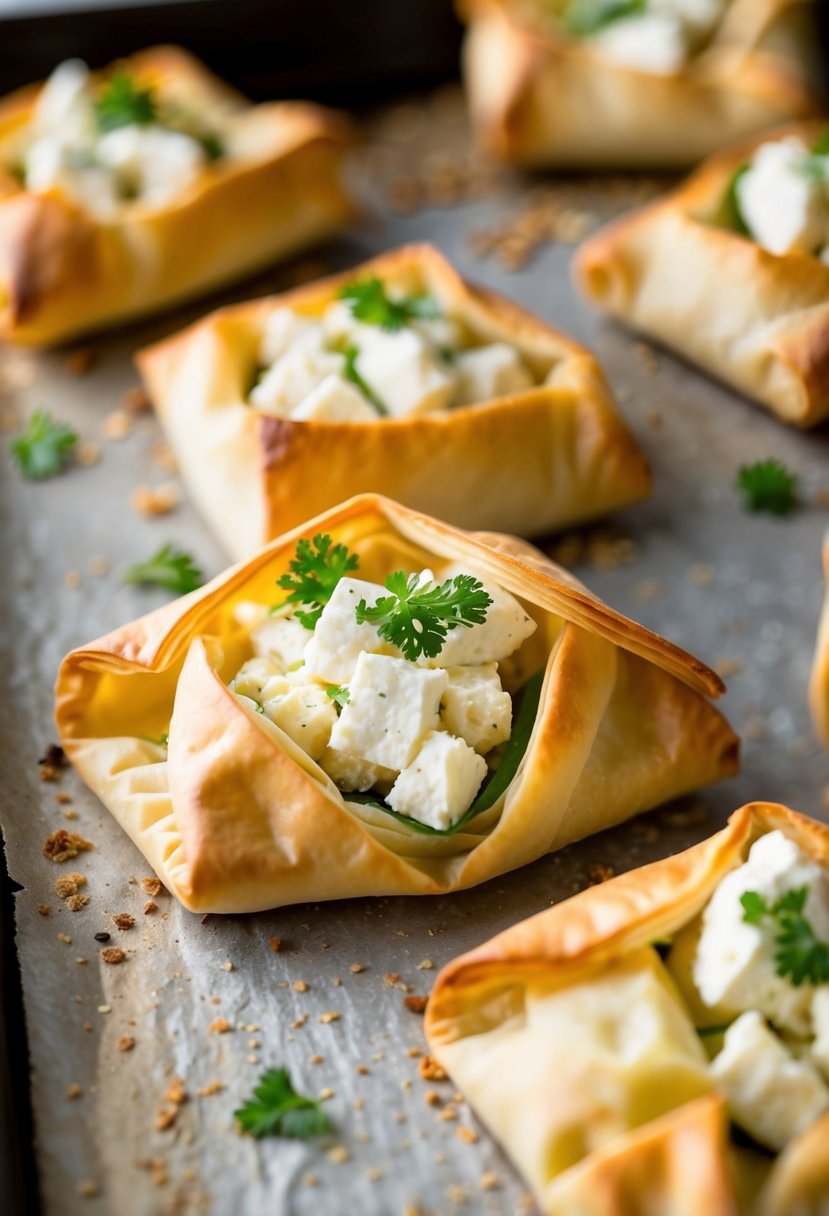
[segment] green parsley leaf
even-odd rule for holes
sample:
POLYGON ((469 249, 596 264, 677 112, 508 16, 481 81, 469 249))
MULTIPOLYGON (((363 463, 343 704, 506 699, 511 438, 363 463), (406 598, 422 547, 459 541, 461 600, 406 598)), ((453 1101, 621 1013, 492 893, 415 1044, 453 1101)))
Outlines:
POLYGON ((740 235, 751 238, 752 234, 742 212, 739 199, 738 184, 749 168, 749 164, 745 163, 737 168, 732 175, 727 186, 723 199, 721 221, 723 226, 740 235))
POLYGON ((345 365, 343 373, 345 378, 353 383, 381 416, 389 416, 389 410, 360 374, 356 366, 356 361, 359 355, 359 348, 351 343, 344 351, 345 365))
POLYGON ((318 533, 311 542, 304 537, 298 542, 294 559, 289 564, 289 573, 282 575, 277 582, 278 586, 291 592, 285 601, 271 609, 272 614, 289 605, 300 605, 303 609, 295 612, 295 616, 306 629, 313 630, 322 612, 341 578, 359 568, 359 558, 341 544, 334 544, 331 535, 318 533))
POLYGON ((22 476, 28 480, 39 480, 49 478, 63 471, 72 449, 78 441, 78 436, 69 426, 58 421, 45 409, 38 409, 33 412, 24 431, 11 442, 10 449, 19 466, 22 476))
POLYGON ((778 975, 789 979, 795 987, 805 983, 815 986, 829 982, 829 943, 818 940, 810 922, 803 914, 808 895, 808 886, 788 890, 771 905, 757 892, 747 891, 740 898, 744 909, 743 920, 748 923, 759 924, 768 919, 773 924, 775 953, 775 967, 778 975))
POLYGON ((157 586, 182 595, 194 590, 202 585, 204 581, 203 573, 195 563, 192 557, 183 550, 177 550, 170 544, 165 544, 147 561, 136 563, 126 568, 122 574, 122 583, 127 584, 157 586))
POLYGON ((257 1138, 273 1135, 296 1139, 305 1139, 331 1131, 332 1124, 318 1102, 300 1095, 294 1091, 287 1068, 268 1069, 262 1076, 251 1097, 233 1113, 242 1130, 257 1138))
POLYGON ((742 466, 738 471, 737 486, 745 496, 747 509, 754 512, 765 512, 783 517, 789 515, 798 505, 796 490, 797 484, 797 476, 789 472, 781 462, 775 459, 769 459, 750 465, 742 466))
POLYGON ((571 35, 578 37, 591 36, 607 26, 620 19, 643 12, 645 8, 645 0, 571 0, 564 11, 563 20, 566 28, 571 35))
POLYGON ((197 138, 203 149, 208 161, 212 163, 222 158, 225 151, 224 146, 219 136, 214 132, 206 132, 198 135, 197 138))
POLYGON ((95 103, 95 120, 98 131, 102 134, 130 125, 149 125, 155 122, 158 116, 151 90, 138 88, 133 79, 127 72, 117 71, 108 80, 95 103))
POLYGON ((156 737, 145 735, 138 736, 143 740, 163 748, 167 748, 169 744, 169 734, 165 732, 156 737))
POLYGON ((390 332, 397 332, 413 319, 436 319, 442 316, 440 306, 432 296, 425 294, 407 296, 394 300, 390 298, 382 281, 376 275, 368 278, 347 284, 340 290, 340 298, 347 302, 355 319, 366 324, 376 325, 390 332))
POLYGON ((439 654, 449 630, 483 623, 492 600, 480 582, 471 575, 461 574, 440 584, 422 584, 418 574, 407 575, 401 570, 386 578, 385 587, 393 594, 381 598, 371 607, 362 599, 356 609, 357 624, 369 621, 377 625, 380 636, 398 647, 409 661, 414 661, 423 655, 432 659, 439 654))
POLYGON ((329 685, 326 689, 326 694, 335 704, 340 709, 349 703, 350 699, 350 693, 348 688, 344 686, 329 685))

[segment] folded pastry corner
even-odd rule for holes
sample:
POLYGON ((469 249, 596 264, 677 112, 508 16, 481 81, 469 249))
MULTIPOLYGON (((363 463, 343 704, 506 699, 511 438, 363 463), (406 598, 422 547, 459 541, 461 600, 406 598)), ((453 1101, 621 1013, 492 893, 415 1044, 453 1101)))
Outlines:
POLYGON ((222 309, 188 329, 139 353, 138 365, 193 497, 230 555, 243 558, 275 535, 361 492, 383 493, 459 525, 535 535, 595 518, 647 496, 651 477, 641 450, 618 413, 602 371, 589 351, 506 299, 464 281, 434 247, 417 244, 384 254, 350 271, 276 297, 222 309))
POLYGON ((293 102, 251 105, 182 48, 162 45, 133 55, 95 74, 79 60, 64 61, 45 84, 25 88, 0 100, 0 337, 15 342, 41 346, 155 311, 241 277, 326 236, 349 221, 354 209, 340 180, 341 161, 353 137, 347 120, 316 105, 293 102))
POLYGON ((451 963, 440 973, 427 1008, 425 1027, 430 1049, 514 1162, 547 1216, 663 1213, 667 1215, 820 1212, 829 1198, 829 1167, 824 1149, 829 1123, 829 828, 777 804, 753 803, 733 813, 724 830, 686 851, 597 885, 513 927, 451 963), (729 1122, 740 1129, 740 1138, 729 1136, 729 1122))
POLYGON ((709 160, 671 195, 621 218, 586 241, 575 254, 574 278, 589 301, 639 332, 654 338, 762 405, 786 423, 811 428, 829 416, 829 145, 822 123, 788 126, 736 145, 709 160))
POLYGON ((285 535, 207 586, 66 656, 57 678, 56 720, 65 752, 178 899, 193 910, 248 911, 298 902, 377 894, 430 894, 466 888, 735 770, 739 741, 709 701, 723 690, 719 678, 685 652, 612 611, 530 545, 508 537, 465 533, 377 495, 352 500, 285 535))
POLYGON ((464 49, 464 73, 473 127, 481 147, 498 158, 532 166, 665 168, 689 165, 735 139, 790 119, 809 118, 822 112, 808 66, 814 39, 814 5, 790 0, 646 0, 638 4, 598 4, 588 0, 463 0, 459 7, 469 26, 464 49))

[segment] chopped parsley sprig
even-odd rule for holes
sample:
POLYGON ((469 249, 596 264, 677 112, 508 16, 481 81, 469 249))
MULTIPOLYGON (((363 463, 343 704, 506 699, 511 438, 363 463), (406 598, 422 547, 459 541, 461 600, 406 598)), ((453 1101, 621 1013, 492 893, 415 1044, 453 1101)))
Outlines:
POLYGON ((203 573, 189 554, 182 550, 175 549, 172 544, 164 544, 149 560, 128 566, 122 573, 122 583, 128 584, 160 587, 182 595, 194 590, 202 585, 204 581, 203 573))
POLYGON ((130 125, 149 125, 155 122, 158 116, 155 102, 151 90, 139 88, 132 77, 126 72, 116 71, 105 84, 95 103, 95 122, 99 133, 103 134, 130 125))
POLYGON ((797 476, 789 472, 781 462, 773 458, 740 467, 737 478, 737 487, 744 495, 747 508, 754 512, 764 512, 783 517, 788 516, 798 505, 797 492, 797 476))
POLYGON ((326 687, 326 694, 335 705, 338 712, 350 702, 350 692, 347 686, 330 685, 326 687))
POLYGON ((347 302, 355 319, 366 324, 376 325, 390 332, 397 332, 412 320, 436 319, 442 316, 440 306, 432 296, 425 294, 405 296, 397 299, 391 299, 382 280, 375 276, 346 284, 340 291, 340 298, 347 302))
POLYGON ((744 922, 759 925, 768 920, 772 922, 775 950, 774 957, 777 974, 797 986, 804 984, 817 985, 829 982, 829 944, 818 939, 811 923, 803 914, 808 895, 808 885, 787 892, 770 905, 762 895, 755 891, 746 891, 740 897, 744 922))
POLYGON ((306 629, 312 631, 341 578, 358 568, 360 559, 342 544, 335 544, 329 534, 318 534, 311 540, 301 538, 297 545, 295 556, 289 564, 289 572, 279 578, 277 586, 290 592, 286 599, 270 610, 276 613, 288 605, 297 605, 294 615, 306 629))
POLYGON ((359 348, 354 344, 349 344, 344 351, 345 366, 343 372, 345 379, 353 383, 373 407, 380 416, 389 416, 389 410, 359 372, 356 365, 356 361, 359 356, 359 348))
POLYGON ((23 477, 28 480, 42 480, 56 475, 62 472, 78 439, 77 434, 67 425, 57 420, 45 409, 38 409, 32 413, 24 430, 10 444, 11 453, 17 462, 23 477))
POLYGON ((480 581, 468 574, 461 574, 440 584, 423 584, 419 575, 397 571, 388 576, 384 585, 391 594, 380 598, 372 607, 361 599, 356 609, 357 624, 368 621, 377 625, 380 636, 398 647, 409 661, 414 661, 422 656, 433 658, 440 653, 449 630, 483 623, 492 600, 480 581))
POLYGON ((577 37, 587 37, 595 34, 615 21, 643 12, 645 8, 645 0, 570 0, 563 14, 564 24, 569 33, 577 37))
POLYGON ((318 1102, 296 1093, 286 1068, 268 1069, 262 1076, 253 1091, 253 1096, 233 1113, 242 1130, 257 1138, 273 1135, 296 1139, 305 1139, 331 1131, 332 1124, 318 1102))

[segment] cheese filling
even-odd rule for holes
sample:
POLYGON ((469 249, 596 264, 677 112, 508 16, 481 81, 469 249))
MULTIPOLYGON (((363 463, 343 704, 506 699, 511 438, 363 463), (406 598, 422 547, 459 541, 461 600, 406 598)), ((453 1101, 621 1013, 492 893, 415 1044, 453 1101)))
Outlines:
POLYGON ((729 0, 600 0, 567 0, 560 11, 560 18, 568 34, 586 41, 606 58, 621 65, 652 75, 669 75, 680 71, 690 58, 701 50, 721 19, 729 0))
POLYGON ((191 185, 207 164, 223 155, 222 140, 216 131, 203 127, 199 116, 158 100, 154 91, 140 87, 127 73, 115 71, 104 83, 96 83, 85 64, 80 60, 66 60, 52 74, 39 93, 32 117, 16 150, 18 170, 26 189, 40 194, 56 189, 96 216, 106 219, 127 201, 137 200, 154 207, 168 203, 191 185))
POLYGON ((739 168, 731 183, 726 201, 727 219, 771 253, 777 255, 799 253, 811 255, 829 264, 829 142, 822 138, 813 148, 796 135, 762 144, 754 153, 750 161, 739 168))
POLYGON ((505 341, 471 346, 462 326, 452 318, 443 316, 435 297, 393 295, 377 278, 353 285, 357 299, 339 298, 316 320, 286 308, 276 309, 267 319, 261 342, 257 380, 248 397, 249 403, 264 412, 297 421, 362 422, 418 415, 479 403, 526 390, 537 382, 518 351, 505 341), (359 293, 369 285, 376 285, 367 307, 359 293))
MULTIPOLYGON (((469 810, 512 728, 512 700, 501 684, 497 662, 510 656, 537 627, 516 599, 501 588, 482 583, 466 570, 447 574, 440 585, 428 569, 409 579, 414 593, 434 594, 438 588, 476 594, 488 602, 469 626, 448 624, 443 641, 413 658, 406 657, 407 643, 390 641, 377 621, 359 618, 361 609, 371 610, 389 600, 389 587, 355 577, 340 576, 314 621, 284 605, 272 616, 258 609, 259 620, 249 634, 255 656, 244 663, 229 685, 236 695, 287 733, 328 775, 345 795, 371 791, 379 806, 440 832, 452 828, 469 810)), ((241 605, 240 620, 256 615, 250 605, 241 605)))

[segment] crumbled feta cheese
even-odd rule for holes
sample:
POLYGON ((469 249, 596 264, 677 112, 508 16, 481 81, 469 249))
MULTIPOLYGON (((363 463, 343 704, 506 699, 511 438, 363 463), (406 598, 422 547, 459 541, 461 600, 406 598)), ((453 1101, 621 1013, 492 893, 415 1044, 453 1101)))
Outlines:
POLYGON ((329 747, 323 754, 319 762, 321 766, 340 789, 346 792, 363 792, 376 788, 380 791, 390 788, 397 774, 395 770, 372 764, 360 758, 342 751, 329 747))
POLYGON ((804 1037, 810 1030, 810 1006, 812 991, 809 985, 794 986, 788 979, 776 973, 774 934, 768 925, 746 923, 740 897, 747 891, 756 891, 771 904, 788 891, 808 885, 809 893, 804 912, 820 940, 829 940, 829 876, 822 866, 810 859, 778 829, 761 837, 752 847, 746 862, 723 878, 703 913, 703 924, 693 968, 694 982, 704 1003, 731 1012, 758 1010, 777 1026, 804 1037))
POLYGON ((324 346, 324 333, 320 324, 312 319, 305 317, 286 307, 282 307, 272 311, 266 318, 260 348, 260 358, 263 366, 269 366, 289 352, 291 348, 297 345, 306 345, 319 349, 324 346))
POLYGON ((687 58, 688 50, 685 30, 682 21, 675 13, 661 12, 646 12, 610 22, 588 38, 589 42, 596 47, 608 58, 625 66, 655 75, 670 75, 680 70, 687 58))
MULTIPOLYGON (((511 655, 537 628, 536 624, 519 603, 509 592, 481 580, 492 601, 483 624, 467 627, 459 626, 449 631, 440 653, 433 659, 421 659, 422 664, 446 667, 455 666, 470 666, 499 661, 511 655)), ((441 581, 462 573, 475 573, 466 567, 453 567, 442 572, 441 581)))
POLYGON ((289 417, 296 407, 328 376, 340 374, 345 366, 343 356, 335 352, 314 349, 304 346, 294 346, 268 370, 263 378, 251 391, 249 401, 259 408, 282 417, 289 417))
POLYGON ((515 348, 502 341, 460 352, 456 358, 457 388, 455 401, 457 405, 471 405, 529 388, 533 383, 533 378, 515 348))
POLYGON ((330 746, 384 767, 401 771, 412 761, 424 736, 438 726, 440 701, 449 680, 445 671, 420 668, 407 660, 362 652, 357 662, 353 677, 349 683, 350 701, 344 706, 331 735, 330 746))
POLYGON ((378 415, 376 410, 355 386, 336 375, 329 375, 292 411, 291 418, 296 421, 344 422, 354 421, 377 421, 378 415))
POLYGON ((791 136, 784 139, 764 144, 756 151, 748 168, 737 180, 736 191, 741 213, 754 239, 769 252, 779 255, 794 251, 814 253, 826 244, 829 233, 829 209, 823 184, 803 171, 804 160, 810 154, 806 144, 799 137, 791 136))
POLYGON ((809 1060, 796 1058, 768 1026, 759 1012, 750 1011, 742 1014, 726 1031, 723 1048, 709 1067, 715 1082, 726 1098, 730 1112, 735 1121, 760 1143, 776 1152, 782 1150, 796 1134, 808 1126, 829 1107, 829 1089, 809 1060))
POLYGON ((305 665, 311 674, 331 684, 344 685, 350 682, 361 654, 365 652, 399 656, 397 648, 381 639, 377 626, 369 622, 357 625, 355 615, 357 607, 362 599, 370 606, 389 593, 377 583, 347 577, 341 579, 324 608, 304 652, 305 665))
POLYGON ((437 829, 445 829, 452 826, 469 808, 487 772, 487 762, 462 740, 442 731, 434 731, 427 736, 411 763, 401 771, 387 797, 388 804, 395 811, 437 829))
POLYGON ((102 217, 110 216, 120 203, 116 180, 107 170, 94 164, 89 156, 82 151, 67 144, 57 136, 45 136, 31 145, 26 154, 26 187, 39 194, 56 188, 92 213, 102 217))
POLYGON ((268 616, 251 630, 250 637, 256 655, 268 657, 276 662, 280 671, 285 671, 302 662, 304 650, 312 635, 296 618, 289 616, 268 616))
POLYGON ((425 412, 449 406, 455 387, 454 371, 447 364, 437 360, 426 340, 410 327, 391 333, 377 327, 364 326, 360 333, 356 369, 393 416, 425 412))
POLYGON ((424 337, 437 352, 459 350, 464 342, 464 336, 458 322, 451 318, 445 317, 438 317, 425 319, 415 319, 410 322, 412 328, 424 337))
POLYGON ((258 702, 263 688, 273 677, 281 675, 282 669, 281 665, 270 657, 259 656, 246 661, 242 666, 230 684, 231 690, 238 694, 252 699, 258 702))
POLYGON ((509 694, 503 691, 495 662, 471 667, 450 667, 447 671, 449 682, 441 701, 441 724, 451 734, 460 737, 477 752, 483 755, 510 737, 512 704, 509 694))
POLYGON ((325 688, 317 684, 305 683, 291 688, 288 692, 266 699, 267 687, 263 692, 262 704, 265 715, 286 733, 314 760, 319 760, 325 752, 333 729, 337 721, 336 709, 332 700, 327 695, 325 688))
POLYGON ((355 319, 351 308, 345 300, 337 300, 329 305, 322 317, 322 327, 327 340, 336 343, 346 343, 368 328, 355 319))
POLYGON ((101 163, 115 172, 123 183, 128 184, 142 200, 153 205, 164 203, 180 192, 198 175, 205 163, 205 152, 200 143, 186 134, 153 124, 144 126, 129 124, 102 135, 97 143, 97 156, 101 163))
POLYGON ((94 138, 93 100, 90 74, 86 64, 78 59, 71 59, 63 62, 54 70, 40 91, 33 112, 32 129, 39 134, 56 134, 66 143, 84 143, 94 138))

